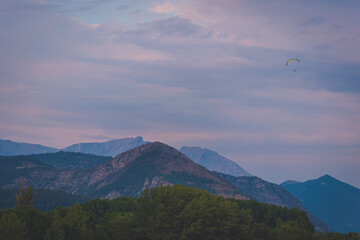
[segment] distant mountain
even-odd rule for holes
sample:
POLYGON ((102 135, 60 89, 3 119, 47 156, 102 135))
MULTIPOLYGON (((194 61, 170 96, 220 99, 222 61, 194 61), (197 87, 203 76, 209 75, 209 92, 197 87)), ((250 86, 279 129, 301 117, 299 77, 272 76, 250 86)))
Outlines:
POLYGON ((292 180, 288 180, 284 182, 281 184, 282 187, 286 185, 300 183, 299 181, 292 180))
POLYGON ((82 153, 93 154, 103 156, 114 156, 138 146, 148 143, 148 141, 144 141, 142 137, 140 136, 133 138, 125 138, 104 142, 82 143, 75 144, 67 147, 63 149, 58 149, 44 146, 37 144, 23 143, 15 142, 8 140, 0 140, 0 155, 6 156, 25 155, 37 154, 46 153, 54 153, 59 151, 72 152, 78 152, 82 153))
POLYGON ((184 146, 179 150, 184 154, 198 164, 212 171, 214 171, 232 175, 235 176, 253 176, 238 165, 238 164, 224 157, 213 151, 206 149, 198 147, 188 147, 184 146))
POLYGON ((40 153, 53 153, 59 151, 58 149, 50 147, 43 146, 38 144, 33 144, 25 143, 15 142, 8 140, 0 140, 0 155, 8 156, 19 155, 26 155, 40 153))
POLYGON ((52 166, 56 168, 79 169, 87 168, 112 160, 113 158, 109 156, 100 156, 92 154, 88 154, 73 152, 69 152, 59 151, 61 152, 53 153, 37 154, 29 155, 29 157, 40 160, 42 162, 52 166))
POLYGON ((330 226, 332 230, 339 232, 360 232, 360 189, 340 181, 328 175, 325 175, 317 179, 304 182, 292 183, 286 182, 280 185, 296 197, 315 215, 321 219, 330 226))
POLYGON ((61 150, 68 152, 78 152, 98 155, 103 156, 112 156, 114 157, 119 154, 126 151, 144 144, 149 143, 149 142, 142 140, 144 139, 140 136, 133 138, 126 138, 108 141, 106 142, 82 143, 75 144, 67 147, 61 150))
MULTIPOLYGON (((77 202, 82 203, 91 199, 78 195, 72 195, 60 190, 40 189, 33 189, 33 199, 34 207, 43 211, 48 211, 54 209, 59 206, 65 206, 63 207, 71 206, 77 202)), ((16 203, 16 195, 19 190, 14 188, 10 189, 0 189, 0 209, 3 208, 5 209, 14 207, 16 203)))
POLYGON ((248 195, 244 193, 220 177, 192 161, 183 154, 179 152, 175 149, 162 143, 156 142, 142 145, 119 155, 112 160, 89 168, 78 170, 58 169, 28 156, 0 157, 0 187, 5 188, 11 188, 16 187, 20 178, 24 177, 29 184, 36 188, 56 189, 60 189, 73 194, 78 194, 89 197, 108 198, 112 198, 120 196, 136 196, 145 189, 155 187, 161 185, 169 185, 181 184, 207 190, 212 193, 227 197, 234 197, 240 199, 248 199, 248 195))
POLYGON ((316 217, 295 197, 277 184, 271 183, 254 176, 250 177, 235 177, 227 174, 219 173, 215 173, 235 186, 240 190, 247 193, 258 201, 276 205, 290 208, 295 207, 307 212, 310 220, 314 225, 317 231, 325 232, 329 232, 330 228, 323 222, 316 217))

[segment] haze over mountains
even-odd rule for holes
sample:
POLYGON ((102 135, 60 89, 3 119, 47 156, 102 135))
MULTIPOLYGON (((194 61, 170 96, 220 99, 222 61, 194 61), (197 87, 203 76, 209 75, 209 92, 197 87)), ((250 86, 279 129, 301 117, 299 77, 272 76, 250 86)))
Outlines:
POLYGON ((313 214, 321 219, 330 226, 333 231, 344 232, 360 232, 360 189, 340 181, 328 175, 325 175, 317 179, 304 182, 286 181, 280 185, 300 200, 313 214))

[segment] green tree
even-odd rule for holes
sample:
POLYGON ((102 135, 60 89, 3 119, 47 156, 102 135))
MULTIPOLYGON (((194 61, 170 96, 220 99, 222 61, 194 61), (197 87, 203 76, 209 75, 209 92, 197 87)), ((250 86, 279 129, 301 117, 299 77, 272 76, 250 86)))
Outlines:
POLYGON ((33 206, 33 190, 31 184, 26 190, 26 181, 23 177, 22 179, 21 177, 19 185, 19 191, 17 195, 16 193, 16 201, 15 210, 21 213, 25 209, 32 208, 33 206))
POLYGON ((52 221, 50 226, 47 230, 44 236, 44 240, 65 240, 65 232, 63 228, 63 219, 59 210, 54 210, 54 214, 52 218, 52 221))
POLYGON ((79 203, 77 203, 70 207, 66 215, 63 220, 63 225, 66 235, 66 239, 69 240, 91 240, 93 237, 93 233, 92 229, 90 225, 89 218, 79 203))
POLYGON ((66 239, 67 240, 89 240, 93 239, 93 231, 87 213, 84 211, 82 206, 78 202, 71 207, 67 208, 58 208, 54 210, 50 227, 47 230, 45 234, 45 240, 55 239, 60 240, 66 239))
POLYGON ((27 239, 25 234, 26 230, 26 228, 25 224, 16 214, 12 209, 5 211, 0 220, 0 240, 23 240, 27 239))
POLYGON ((261 223, 254 222, 252 226, 253 236, 254 236, 256 240, 260 240, 264 239, 269 240, 275 240, 275 236, 273 232, 269 226, 268 226, 264 223, 263 222, 261 223))
POLYGON ((138 232, 143 231, 147 238, 146 239, 206 239, 250 239, 251 235, 250 225, 252 221, 251 212, 247 210, 240 210, 236 202, 227 200, 219 196, 213 195, 206 191, 178 185, 179 186, 166 186, 144 191, 138 200, 138 205, 136 215, 139 224, 138 228, 138 232))
POLYGON ((311 239, 312 233, 302 226, 295 220, 288 220, 290 221, 282 222, 278 223, 278 225, 275 229, 275 232, 277 239, 282 240, 298 240, 311 239))
POLYGON ((25 234, 26 238, 30 240, 34 240, 41 239, 47 226, 46 222, 44 220, 43 215, 40 210, 36 210, 33 206, 33 189, 31 185, 26 188, 26 182, 24 178, 20 179, 18 194, 17 192, 16 197, 16 203, 14 209, 16 215, 25 225, 25 234))
POLYGON ((110 227, 111 239, 118 240, 129 240, 144 239, 145 234, 144 229, 139 225, 137 221, 134 213, 130 213, 129 212, 125 213, 122 213, 118 214, 111 219, 110 223, 110 227))

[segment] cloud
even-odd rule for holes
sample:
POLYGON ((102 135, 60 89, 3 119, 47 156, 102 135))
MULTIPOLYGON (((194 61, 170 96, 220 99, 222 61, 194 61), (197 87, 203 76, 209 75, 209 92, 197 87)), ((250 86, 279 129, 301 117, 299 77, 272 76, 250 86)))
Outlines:
POLYGON ((175 6, 172 3, 168 2, 164 2, 166 3, 159 4, 154 7, 148 10, 153 13, 162 14, 175 13, 177 10, 175 6))

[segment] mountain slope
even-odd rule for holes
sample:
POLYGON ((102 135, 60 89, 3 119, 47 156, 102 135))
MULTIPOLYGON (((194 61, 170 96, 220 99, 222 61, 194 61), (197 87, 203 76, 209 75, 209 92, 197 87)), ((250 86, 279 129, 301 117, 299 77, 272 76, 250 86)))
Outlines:
MULTIPOLYGON (((34 207, 43 211, 48 211, 54 209, 59 206, 71 206, 77 202, 85 202, 91 199, 82 196, 76 195, 71 195, 60 190, 40 189, 33 189, 33 199, 34 207)), ((0 208, 11 208, 15 206, 16 202, 16 195, 19 190, 14 188, 9 189, 0 189, 0 208)))
POLYGON ((63 149, 61 150, 68 152, 78 152, 98 155, 103 156, 113 156, 113 157, 121 153, 149 142, 144 141, 142 137, 138 136, 139 137, 131 138, 126 138, 108 141, 106 142, 82 143, 74 144, 63 149))
POLYGON ((121 196, 136 196, 145 189, 161 185, 176 184, 182 184, 208 190, 209 192, 228 197, 234 197, 240 199, 246 199, 248 195, 242 192, 232 185, 215 174, 195 163, 175 149, 162 143, 157 142, 143 145, 121 154, 112 160, 106 162, 86 169, 78 170, 58 169, 50 166, 28 156, 0 157, 0 187, 5 187, 7 188, 16 187, 20 178, 24 177, 29 184, 36 188, 56 189, 60 189, 73 194, 78 194, 89 197, 110 198, 121 196))
POLYGON ((258 201, 279 206, 289 207, 287 208, 295 207, 305 211, 308 215, 310 220, 314 225, 317 231, 325 232, 329 232, 330 228, 320 220, 313 215, 298 199, 277 184, 271 183, 254 176, 250 177, 236 177, 226 174, 220 173, 216 173, 221 177, 228 181, 242 191, 247 193, 258 201))
POLYGON ((110 197, 119 196, 137 196, 143 189, 154 187, 161 185, 169 185, 182 184, 208 190, 209 192, 228 197, 246 198, 246 195, 230 184, 203 167, 196 164, 184 155, 173 148, 160 142, 156 142, 143 145, 119 155, 111 161, 105 163, 83 171, 80 175, 80 180, 89 177, 88 183, 94 191, 93 196, 106 196, 110 197))
POLYGON ((25 143, 15 142, 8 140, 0 140, 0 155, 8 156, 21 155, 26 155, 40 153, 53 153, 59 151, 58 149, 44 146, 37 144, 33 144, 25 143))
POLYGON ((0 156, 0 188, 17 188, 20 178, 24 178, 27 179, 27 184, 31 185, 35 187, 51 180, 44 180, 48 177, 50 179, 56 177, 60 171, 36 159, 23 155, 18 156, 0 156))
POLYGON ((203 166, 211 171, 214 171, 232 175, 235 176, 252 176, 242 168, 236 163, 224 157, 213 151, 206 149, 198 147, 184 147, 179 150, 184 154, 199 165, 203 166))
POLYGON ((344 232, 360 232, 360 189, 354 187, 338 180, 328 175, 326 175, 317 179, 308 181, 301 183, 296 183, 286 182, 280 185, 299 199, 307 208, 331 227, 333 231, 344 232))
POLYGON ((110 157, 103 156, 99 156, 92 154, 87 154, 75 152, 66 152, 60 151, 56 153, 34 154, 28 156, 30 157, 39 160, 44 163, 52 166, 56 168, 79 169, 88 168, 111 160, 114 158, 110 157))

